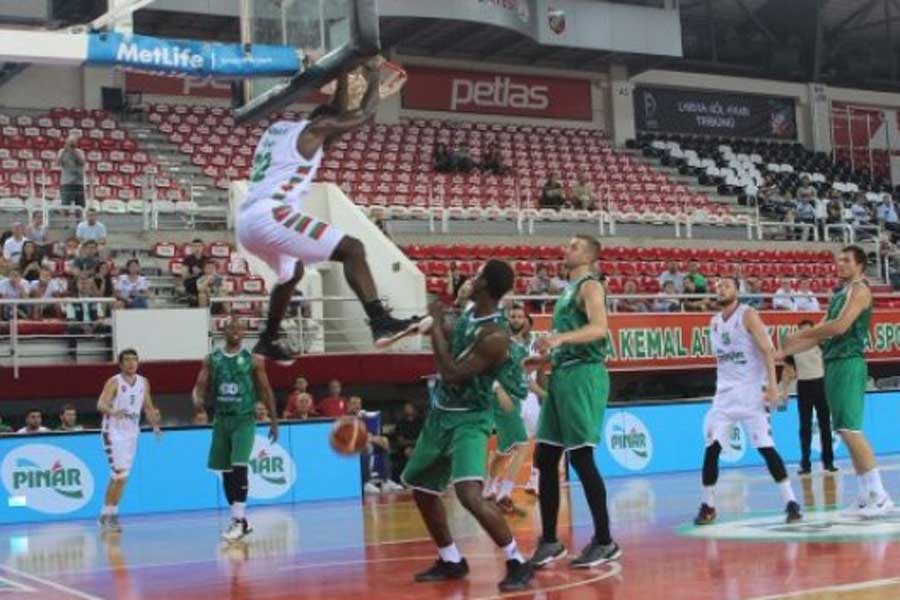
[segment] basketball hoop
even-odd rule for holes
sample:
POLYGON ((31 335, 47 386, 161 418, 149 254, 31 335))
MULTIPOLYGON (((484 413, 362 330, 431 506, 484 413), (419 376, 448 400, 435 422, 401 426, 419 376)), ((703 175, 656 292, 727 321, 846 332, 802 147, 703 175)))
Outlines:
MULTIPOLYGON (((383 99, 394 95, 400 91, 406 82, 408 73, 399 65, 379 57, 380 64, 378 68, 380 77, 379 90, 380 99, 383 99)), ((360 107, 364 95, 367 89, 367 81, 364 67, 358 67, 349 74, 348 89, 349 104, 348 108, 352 110, 360 107)), ((321 92, 326 95, 331 96, 335 94, 337 89, 337 81, 332 81, 321 88, 321 92)))

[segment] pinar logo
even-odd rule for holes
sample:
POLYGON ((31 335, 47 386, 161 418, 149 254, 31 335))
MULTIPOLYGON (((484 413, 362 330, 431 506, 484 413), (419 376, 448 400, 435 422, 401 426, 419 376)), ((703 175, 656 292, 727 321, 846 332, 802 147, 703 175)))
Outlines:
POLYGON ((28 444, 12 450, 4 459, 1 468, 3 482, 9 496, 10 506, 25 507, 41 512, 52 514, 62 514, 75 511, 86 505, 93 496, 94 487, 93 476, 87 467, 78 457, 59 447, 47 444, 28 444))
POLYGON ((254 445, 249 463, 250 478, 249 491, 249 497, 260 499, 269 499, 281 496, 290 490, 296 479, 296 467, 290 455, 278 443, 272 444, 265 436, 257 435, 254 441, 254 445))
POLYGON ((653 447, 652 438, 646 426, 638 417, 631 413, 623 411, 612 416, 607 422, 605 434, 607 449, 616 461, 625 468, 631 470, 642 470, 647 466, 652 458, 653 447))

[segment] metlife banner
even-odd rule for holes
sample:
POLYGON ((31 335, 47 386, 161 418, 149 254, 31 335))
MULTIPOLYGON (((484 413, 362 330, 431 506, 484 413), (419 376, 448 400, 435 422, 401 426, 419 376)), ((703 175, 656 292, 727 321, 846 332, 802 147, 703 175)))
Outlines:
POLYGON ((118 33, 102 33, 89 35, 86 65, 116 66, 128 69, 172 75, 200 77, 241 78, 287 76, 296 74, 300 68, 301 60, 295 48, 289 46, 253 45, 251 53, 245 53, 241 45, 190 40, 168 39, 137 35, 126 35, 118 33))
MULTIPOLYGON (((48 434, 32 436, 9 436, 0 438, 0 524, 67 519, 94 518, 99 514, 109 474, 109 463, 97 431, 71 434, 48 434)), ((273 444, 267 438, 268 427, 258 428, 250 460, 249 505, 275 504, 334 499, 359 498, 361 490, 359 457, 339 457, 330 447, 328 439, 332 421, 282 425, 278 442, 273 444)), ((123 498, 121 512, 127 514, 222 508, 227 505, 222 493, 219 475, 206 469, 211 433, 210 428, 166 430, 159 441, 149 432, 140 434, 136 459, 123 498)))

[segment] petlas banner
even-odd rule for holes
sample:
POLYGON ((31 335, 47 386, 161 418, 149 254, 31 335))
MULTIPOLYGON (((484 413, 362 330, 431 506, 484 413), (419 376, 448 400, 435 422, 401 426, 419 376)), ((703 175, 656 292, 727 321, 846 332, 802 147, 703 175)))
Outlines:
POLYGON ((640 131, 769 138, 780 139, 796 139, 797 133, 794 100, 789 98, 747 94, 734 94, 670 88, 638 86, 634 94, 636 128, 640 131))
POLYGON ((246 52, 241 44, 235 44, 176 39, 167 39, 137 35, 125 35, 117 33, 90 34, 88 42, 87 65, 117 66, 130 69, 172 75, 202 77, 235 78, 286 76, 296 74, 301 67, 301 59, 296 48, 288 46, 262 45, 254 44, 250 52, 246 52))
POLYGON ((592 117, 591 100, 591 86, 589 80, 544 77, 514 74, 442 69, 408 65, 407 70, 409 78, 402 92, 402 105, 406 109, 474 113, 591 121, 592 117))
MULTIPOLYGON (((677 313, 629 314, 613 313, 609 315, 611 349, 612 353, 608 365, 612 370, 643 370, 657 368, 678 369, 682 368, 715 367, 715 361, 710 352, 709 335, 710 313, 677 313)), ((880 310, 873 313, 867 357, 870 361, 900 361, 900 310, 880 310)), ((762 316, 776 347, 780 347, 782 339, 796 330, 800 320, 809 319, 818 322, 823 315, 816 313, 780 312, 763 312, 762 316)), ((550 329, 550 315, 534 315, 535 331, 546 331, 550 329)))

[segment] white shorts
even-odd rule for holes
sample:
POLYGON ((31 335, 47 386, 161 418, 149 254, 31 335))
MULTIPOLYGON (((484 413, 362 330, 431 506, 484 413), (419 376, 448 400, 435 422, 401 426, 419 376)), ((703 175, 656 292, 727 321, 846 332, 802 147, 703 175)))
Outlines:
POLYGON ((704 429, 705 443, 707 447, 718 441, 723 448, 727 448, 734 428, 739 423, 743 425, 753 447, 757 448, 774 447, 774 441, 771 428, 771 416, 767 409, 763 406, 756 407, 738 404, 733 406, 723 405, 716 406, 715 402, 713 407, 707 412, 704 423, 704 429))
POLYGON ((523 419, 526 431, 529 438, 534 438, 536 435, 540 412, 540 403, 535 393, 529 393, 521 406, 521 415, 523 419))
POLYGON ((276 274, 279 283, 283 283, 293 278, 296 263, 299 259, 306 265, 319 263, 330 259, 345 233, 332 225, 302 213, 302 203, 291 205, 268 199, 254 202, 240 209, 236 225, 237 238, 242 246, 270 266, 276 274))
POLYGON ((114 479, 124 479, 128 477, 136 454, 138 440, 138 436, 116 436, 104 431, 101 434, 103 444, 114 479))

